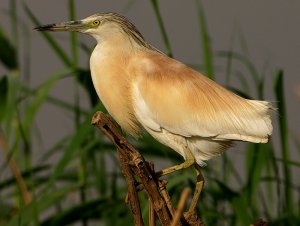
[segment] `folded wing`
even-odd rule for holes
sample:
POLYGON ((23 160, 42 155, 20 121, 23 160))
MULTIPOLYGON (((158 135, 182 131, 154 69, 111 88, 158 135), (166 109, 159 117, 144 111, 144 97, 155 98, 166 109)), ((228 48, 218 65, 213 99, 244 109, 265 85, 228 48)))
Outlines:
POLYGON ((268 102, 264 101, 250 100, 245 99, 229 91, 196 71, 177 61, 161 54, 152 52, 138 56, 139 66, 132 69, 135 74, 135 80, 132 95, 135 113, 142 125, 154 131, 158 131, 162 128, 172 133, 188 137, 196 137, 209 138, 216 141, 229 140, 237 140, 248 141, 258 143, 266 143, 272 132, 272 128, 270 116, 271 106, 268 102))

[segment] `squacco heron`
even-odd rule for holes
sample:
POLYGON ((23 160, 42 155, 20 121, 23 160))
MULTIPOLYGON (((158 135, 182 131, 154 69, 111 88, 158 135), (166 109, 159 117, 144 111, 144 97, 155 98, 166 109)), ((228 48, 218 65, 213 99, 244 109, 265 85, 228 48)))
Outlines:
POLYGON ((245 99, 231 92, 184 64, 167 56, 146 42, 142 35, 132 23, 124 17, 115 13, 99 13, 81 20, 41 26, 35 29, 41 31, 75 31, 90 35, 96 39, 97 44, 90 58, 90 65, 92 80, 97 93, 109 113, 126 132, 137 138, 145 130, 157 140, 180 154, 185 159, 184 163, 162 170, 157 174, 160 176, 192 166, 196 168, 197 176, 196 187, 189 211, 194 211, 198 201, 204 182, 199 167, 205 165, 205 161, 224 152, 236 140, 258 143, 266 143, 272 133, 271 114, 272 107, 270 102, 245 99))

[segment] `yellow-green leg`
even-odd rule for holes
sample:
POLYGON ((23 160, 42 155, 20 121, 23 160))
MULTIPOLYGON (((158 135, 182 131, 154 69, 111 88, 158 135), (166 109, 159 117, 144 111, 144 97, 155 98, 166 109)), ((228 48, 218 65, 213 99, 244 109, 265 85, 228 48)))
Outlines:
POLYGON ((201 172, 201 168, 198 164, 194 164, 195 170, 196 170, 197 180, 194 193, 190 207, 188 212, 194 212, 197 206, 198 202, 200 198, 201 192, 204 186, 204 177, 203 177, 201 172))
POLYGON ((162 170, 156 173, 156 176, 159 177, 172 173, 176 171, 178 171, 189 167, 195 164, 195 160, 193 159, 188 159, 190 160, 186 160, 184 163, 170 167, 162 170))
POLYGON ((204 178, 201 173, 201 168, 196 162, 194 157, 188 148, 186 148, 185 151, 186 157, 186 161, 183 163, 175 166, 169 167, 171 168, 164 169, 156 173, 157 177, 160 177, 174 172, 180 170, 193 166, 195 166, 194 167, 196 171, 197 179, 194 193, 190 207, 188 212, 192 212, 196 209, 198 202, 200 198, 201 192, 203 188, 204 184, 204 178))
POLYGON ((160 177, 183 169, 188 168, 193 165, 196 164, 195 158, 194 157, 190 150, 189 150, 187 146, 184 148, 185 158, 185 162, 184 162, 181 164, 170 167, 166 169, 164 169, 156 173, 157 176, 160 177))

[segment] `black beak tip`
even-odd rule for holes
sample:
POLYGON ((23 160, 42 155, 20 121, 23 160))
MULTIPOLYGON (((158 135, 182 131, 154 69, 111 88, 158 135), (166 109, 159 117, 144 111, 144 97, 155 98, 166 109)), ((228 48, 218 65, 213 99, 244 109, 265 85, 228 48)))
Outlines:
POLYGON ((51 30, 54 26, 55 28, 55 24, 46 24, 48 25, 44 25, 37 27, 35 27, 34 30, 39 31, 44 31, 51 30))

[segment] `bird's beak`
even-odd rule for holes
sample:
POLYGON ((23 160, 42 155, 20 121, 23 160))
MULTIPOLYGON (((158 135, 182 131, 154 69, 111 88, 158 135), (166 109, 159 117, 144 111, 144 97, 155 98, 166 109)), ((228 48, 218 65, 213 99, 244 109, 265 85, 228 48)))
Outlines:
POLYGON ((87 28, 86 24, 81 21, 67 21, 69 22, 64 22, 56 24, 50 24, 44 25, 34 28, 35 30, 40 31, 52 31, 56 32, 63 31, 74 31, 81 32, 87 29, 87 28))

